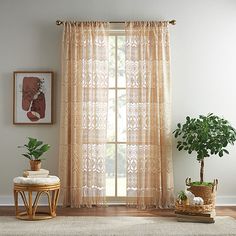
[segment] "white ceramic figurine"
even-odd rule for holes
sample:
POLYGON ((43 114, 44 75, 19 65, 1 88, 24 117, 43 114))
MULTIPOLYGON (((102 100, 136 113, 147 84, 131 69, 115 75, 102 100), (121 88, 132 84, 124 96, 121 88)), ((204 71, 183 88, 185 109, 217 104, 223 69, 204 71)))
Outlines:
POLYGON ((202 205, 204 204, 204 200, 200 197, 195 197, 195 196, 192 192, 185 190, 185 194, 187 197, 189 201, 189 204, 192 205, 202 205))

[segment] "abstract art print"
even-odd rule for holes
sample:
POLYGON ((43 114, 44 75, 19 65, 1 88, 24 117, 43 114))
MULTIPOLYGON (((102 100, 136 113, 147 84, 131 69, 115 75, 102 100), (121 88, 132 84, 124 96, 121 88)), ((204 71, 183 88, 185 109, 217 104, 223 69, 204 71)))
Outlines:
POLYGON ((45 71, 40 72, 36 71, 32 72, 16 71, 14 74, 14 97, 13 124, 52 124, 52 94, 53 88, 52 90, 53 80, 53 72, 45 71))

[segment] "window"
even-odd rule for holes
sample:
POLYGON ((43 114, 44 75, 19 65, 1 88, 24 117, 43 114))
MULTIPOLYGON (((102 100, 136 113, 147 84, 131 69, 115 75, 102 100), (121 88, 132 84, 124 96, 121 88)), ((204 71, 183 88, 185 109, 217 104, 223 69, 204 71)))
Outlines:
POLYGON ((123 200, 126 195, 126 92, 125 69, 125 37, 122 33, 112 32, 109 38, 109 92, 108 115, 108 125, 107 132, 108 139, 106 161, 106 192, 107 200, 111 202, 119 202, 123 200))

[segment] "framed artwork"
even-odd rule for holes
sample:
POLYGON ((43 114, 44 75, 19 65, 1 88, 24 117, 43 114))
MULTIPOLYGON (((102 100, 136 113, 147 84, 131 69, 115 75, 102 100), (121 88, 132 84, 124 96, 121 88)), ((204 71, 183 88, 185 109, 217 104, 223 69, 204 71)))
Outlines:
POLYGON ((52 124, 52 108, 53 76, 53 72, 47 71, 15 71, 14 76, 13 109, 13 124, 52 124))

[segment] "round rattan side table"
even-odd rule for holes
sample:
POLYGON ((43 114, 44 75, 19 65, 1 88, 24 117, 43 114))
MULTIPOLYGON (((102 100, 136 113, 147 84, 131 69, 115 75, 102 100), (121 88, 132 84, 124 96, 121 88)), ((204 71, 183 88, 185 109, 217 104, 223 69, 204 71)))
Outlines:
POLYGON ((56 210, 58 199, 60 188, 60 179, 56 176, 50 176, 47 178, 35 178, 17 177, 13 179, 14 186, 13 193, 14 191, 14 196, 15 208, 16 218, 24 220, 41 220, 48 219, 52 218, 56 216, 56 210), (39 200, 44 193, 47 197, 47 204, 49 209, 48 212, 43 212, 37 211, 39 200), (20 212, 19 208, 19 194, 23 201, 24 206, 25 210, 20 212))

